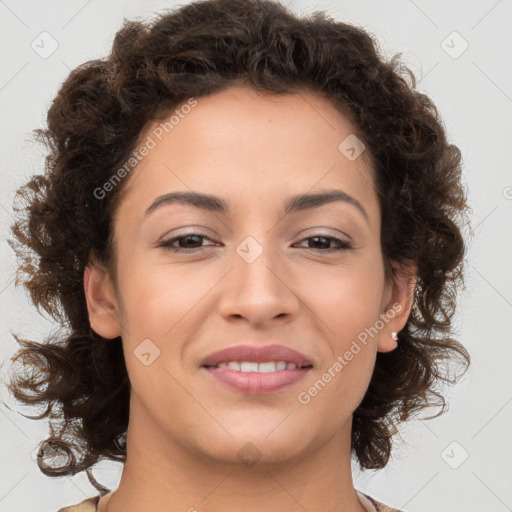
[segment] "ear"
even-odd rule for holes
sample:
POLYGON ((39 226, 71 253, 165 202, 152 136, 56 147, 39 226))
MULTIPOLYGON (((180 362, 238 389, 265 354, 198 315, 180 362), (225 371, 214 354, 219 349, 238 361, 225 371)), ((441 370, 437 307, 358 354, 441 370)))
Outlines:
POLYGON ((413 264, 408 265, 392 262, 394 273, 385 285, 385 293, 383 294, 382 313, 388 319, 378 338, 377 347, 378 352, 389 352, 393 350, 397 347, 398 342, 392 338, 391 333, 396 332, 399 336, 399 331, 403 329, 409 317, 412 307, 414 299, 414 293, 417 280, 417 268, 413 264))
POLYGON ((112 339, 120 336, 122 331, 119 319, 119 308, 109 274, 106 268, 95 261, 88 263, 84 271, 84 287, 90 324, 92 329, 103 338, 112 339))

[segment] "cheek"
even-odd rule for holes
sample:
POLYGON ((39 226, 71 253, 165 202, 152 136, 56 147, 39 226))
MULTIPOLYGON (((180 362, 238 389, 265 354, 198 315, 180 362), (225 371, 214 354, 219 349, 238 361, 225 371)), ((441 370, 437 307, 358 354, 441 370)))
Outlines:
POLYGON ((195 306, 204 298, 215 282, 214 276, 203 266, 183 267, 152 262, 146 255, 145 259, 134 256, 123 269, 123 275, 119 277, 123 282, 123 286, 120 292, 123 298, 123 322, 129 336, 135 343, 138 338, 153 337, 162 343, 189 322, 195 306))
POLYGON ((181 267, 138 261, 134 256, 123 269, 122 286, 120 293, 123 298, 123 343, 126 356, 126 365, 134 391, 145 395, 144 401, 157 404, 158 400, 171 401, 178 400, 184 394, 177 381, 182 382, 188 370, 183 354, 194 331, 203 319, 197 317, 204 314, 203 301, 218 279, 212 272, 198 266, 191 270, 179 269, 181 267))
POLYGON ((320 267, 308 272, 303 272, 300 281, 301 295, 315 314, 321 319, 328 334, 333 337, 339 349, 343 348, 343 343, 350 339, 355 338, 360 332, 374 324, 379 317, 383 288, 383 276, 374 260, 369 260, 366 265, 362 258, 356 262, 348 262, 342 266, 334 267, 320 267))
MULTIPOLYGON (((367 265, 352 265, 310 275, 303 283, 303 292, 307 297, 309 307, 321 321, 316 324, 322 330, 328 342, 323 352, 322 367, 311 383, 314 387, 307 394, 318 398, 318 405, 332 403, 346 404, 355 408, 361 401, 370 381, 376 359, 376 340, 374 327, 379 318, 383 279, 375 260, 367 265)), ((317 344, 318 349, 322 350, 321 344, 317 344)), ((346 408, 341 406, 340 411, 346 408)))
POLYGON ((142 403, 146 404, 147 408, 155 414, 165 403, 168 408, 183 408, 188 395, 183 390, 179 383, 184 381, 184 368, 182 368, 182 351, 191 325, 195 325, 194 308, 208 289, 205 284, 191 283, 177 269, 156 265, 148 265, 126 270, 128 278, 124 282, 124 288, 120 291, 123 295, 123 312, 125 332, 123 336, 123 342, 127 369, 132 389, 142 403))

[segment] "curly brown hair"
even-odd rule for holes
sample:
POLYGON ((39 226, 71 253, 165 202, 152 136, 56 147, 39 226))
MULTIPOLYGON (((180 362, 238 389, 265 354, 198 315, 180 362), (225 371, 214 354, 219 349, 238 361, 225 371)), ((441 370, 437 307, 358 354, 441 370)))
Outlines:
POLYGON ((10 392, 23 404, 47 406, 37 419, 49 417, 50 437, 39 445, 39 468, 48 476, 70 475, 88 469, 101 459, 126 460, 126 445, 122 443, 128 424, 130 386, 121 343, 107 342, 90 328, 83 284, 84 270, 92 255, 112 270, 114 266, 112 219, 127 180, 100 199, 94 194, 133 153, 148 122, 163 118, 185 99, 196 98, 242 83, 273 95, 303 90, 320 92, 356 126, 371 157, 382 218, 381 244, 387 277, 395 278, 390 262, 413 263, 417 269, 414 305, 395 350, 379 354, 366 396, 353 414, 352 451, 362 469, 382 469, 388 462, 397 425, 426 407, 440 406, 435 418, 446 411, 446 402, 436 385, 456 382, 469 365, 469 353, 452 335, 457 289, 464 285, 463 270, 466 247, 462 233, 469 207, 461 179, 462 159, 458 147, 448 143, 444 125, 432 100, 416 90, 416 78, 397 55, 385 59, 373 37, 362 29, 333 19, 322 11, 299 17, 272 0, 201 0, 161 14, 147 22, 124 20, 107 58, 88 61, 70 72, 49 108, 46 130, 34 130, 34 136, 48 148, 45 169, 17 191, 11 244, 20 261, 16 279, 25 285, 37 309, 46 311, 65 328, 40 343, 14 337, 22 347, 11 360, 23 364, 9 383, 10 392), (56 453, 66 457, 59 465, 47 463, 56 453), (457 361, 454 375, 450 366, 457 361))

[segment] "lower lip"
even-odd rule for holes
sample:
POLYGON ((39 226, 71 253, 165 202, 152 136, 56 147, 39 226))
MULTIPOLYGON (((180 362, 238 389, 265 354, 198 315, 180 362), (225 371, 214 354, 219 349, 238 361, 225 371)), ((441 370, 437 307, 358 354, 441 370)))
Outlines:
POLYGON ((225 385, 234 390, 250 394, 263 394, 278 391, 302 380, 312 368, 310 367, 301 369, 289 370, 283 370, 271 372, 244 372, 226 368, 202 367, 217 381, 225 385))

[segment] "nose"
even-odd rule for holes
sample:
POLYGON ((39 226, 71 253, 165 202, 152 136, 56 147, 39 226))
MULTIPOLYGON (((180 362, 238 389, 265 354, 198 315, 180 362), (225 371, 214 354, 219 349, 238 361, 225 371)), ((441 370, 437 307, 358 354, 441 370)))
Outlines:
POLYGON ((284 262, 279 259, 279 255, 261 246, 262 252, 256 259, 244 258, 243 251, 237 252, 233 255, 233 267, 224 281, 218 306, 221 315, 228 321, 235 319, 244 319, 254 326, 265 326, 278 320, 285 323, 291 321, 297 314, 300 304, 294 284, 298 280, 290 278, 290 273, 285 270, 284 262))

